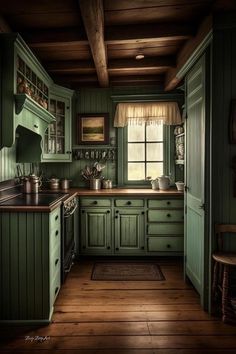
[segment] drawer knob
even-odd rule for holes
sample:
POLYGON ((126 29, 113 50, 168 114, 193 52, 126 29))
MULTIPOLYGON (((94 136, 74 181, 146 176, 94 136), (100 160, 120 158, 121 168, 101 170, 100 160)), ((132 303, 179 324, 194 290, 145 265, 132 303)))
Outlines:
POLYGON ((110 212, 110 210, 107 210, 108 215, 110 212))
POLYGON ((141 249, 144 250, 144 246, 142 246, 141 249))
POLYGON ((118 216, 116 214, 115 218, 118 219, 118 216))
POLYGON ((142 211, 142 215, 146 214, 144 213, 146 212, 142 211))
POLYGON ((36 124, 34 124, 34 128, 38 128, 38 125, 36 124))
POLYGON ((172 203, 169 201, 167 201, 167 205, 170 205, 172 203))
POLYGON ((109 251, 111 247, 109 246, 107 246, 107 248, 109 251))
POLYGON ((116 213, 119 213, 119 210, 116 210, 116 213))
POLYGON ((57 214, 55 217, 55 220, 58 220, 59 216, 57 214))
POLYGON ((171 248, 171 245, 169 244, 167 244, 167 248, 171 248))
POLYGON ((171 218, 171 214, 167 214, 168 219, 170 216, 171 218))
POLYGON ((95 205, 99 203, 97 201, 93 201, 94 206, 95 205))
POLYGON ((127 205, 131 205, 133 203, 131 201, 127 201, 127 205))
POLYGON ((58 263, 59 261, 59 259, 56 259, 55 263, 55 267, 58 263))
POLYGON ((82 213, 85 213, 85 210, 82 210, 82 213))
POLYGON ((55 235, 56 236, 58 236, 59 232, 60 231, 56 230, 55 235))
POLYGON ((119 251, 119 248, 117 246, 116 251, 119 251))

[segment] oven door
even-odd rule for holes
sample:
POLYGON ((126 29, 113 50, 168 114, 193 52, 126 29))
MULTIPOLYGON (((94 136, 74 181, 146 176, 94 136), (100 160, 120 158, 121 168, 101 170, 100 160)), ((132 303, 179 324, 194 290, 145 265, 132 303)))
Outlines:
POLYGON ((72 211, 68 213, 64 213, 63 218, 63 222, 62 243, 62 280, 62 284, 65 280, 66 276, 69 272, 73 264, 73 260, 75 256, 75 241, 74 230, 75 210, 77 209, 77 205, 72 211))

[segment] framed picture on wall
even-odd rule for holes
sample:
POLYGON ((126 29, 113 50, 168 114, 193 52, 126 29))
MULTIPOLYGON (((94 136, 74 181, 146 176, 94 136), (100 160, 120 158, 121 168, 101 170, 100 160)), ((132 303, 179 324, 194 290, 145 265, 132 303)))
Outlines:
POLYGON ((109 144, 109 117, 108 113, 100 113, 94 114, 96 113, 88 114, 78 114, 77 135, 77 144, 97 145, 102 144, 100 145, 109 144))

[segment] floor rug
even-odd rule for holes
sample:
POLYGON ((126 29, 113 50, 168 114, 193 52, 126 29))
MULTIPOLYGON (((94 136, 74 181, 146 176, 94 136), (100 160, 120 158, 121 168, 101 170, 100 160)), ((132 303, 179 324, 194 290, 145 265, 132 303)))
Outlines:
POLYGON ((147 262, 106 262, 99 262, 95 263, 93 269, 91 278, 92 280, 119 281, 139 281, 152 280, 157 281, 166 280, 161 270, 160 266, 155 263, 147 262))

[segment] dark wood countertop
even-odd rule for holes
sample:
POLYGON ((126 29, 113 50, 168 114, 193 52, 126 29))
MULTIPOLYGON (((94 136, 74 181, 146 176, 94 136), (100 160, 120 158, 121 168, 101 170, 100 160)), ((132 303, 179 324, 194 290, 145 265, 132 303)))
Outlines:
POLYGON ((78 196, 136 196, 140 197, 145 196, 177 196, 182 196, 185 194, 184 193, 176 190, 175 188, 163 191, 159 190, 154 190, 150 188, 139 189, 137 188, 120 188, 104 189, 94 190, 82 188, 73 188, 69 190, 72 191, 76 191, 78 196))
MULTIPOLYGON (((104 189, 94 190, 83 188, 72 188, 63 192, 67 193, 63 199, 49 206, 8 206, 0 205, 0 211, 21 212, 50 212, 52 211, 62 204, 63 201, 68 200, 72 198, 77 195, 78 196, 104 197, 105 196, 120 196, 143 197, 147 196, 152 197, 158 197, 162 196, 169 197, 183 197, 184 193, 175 189, 175 188, 163 191, 159 190, 154 190, 150 188, 139 189, 137 188, 120 188, 104 189)), ((62 192, 62 190, 58 190, 54 192, 62 192)))

